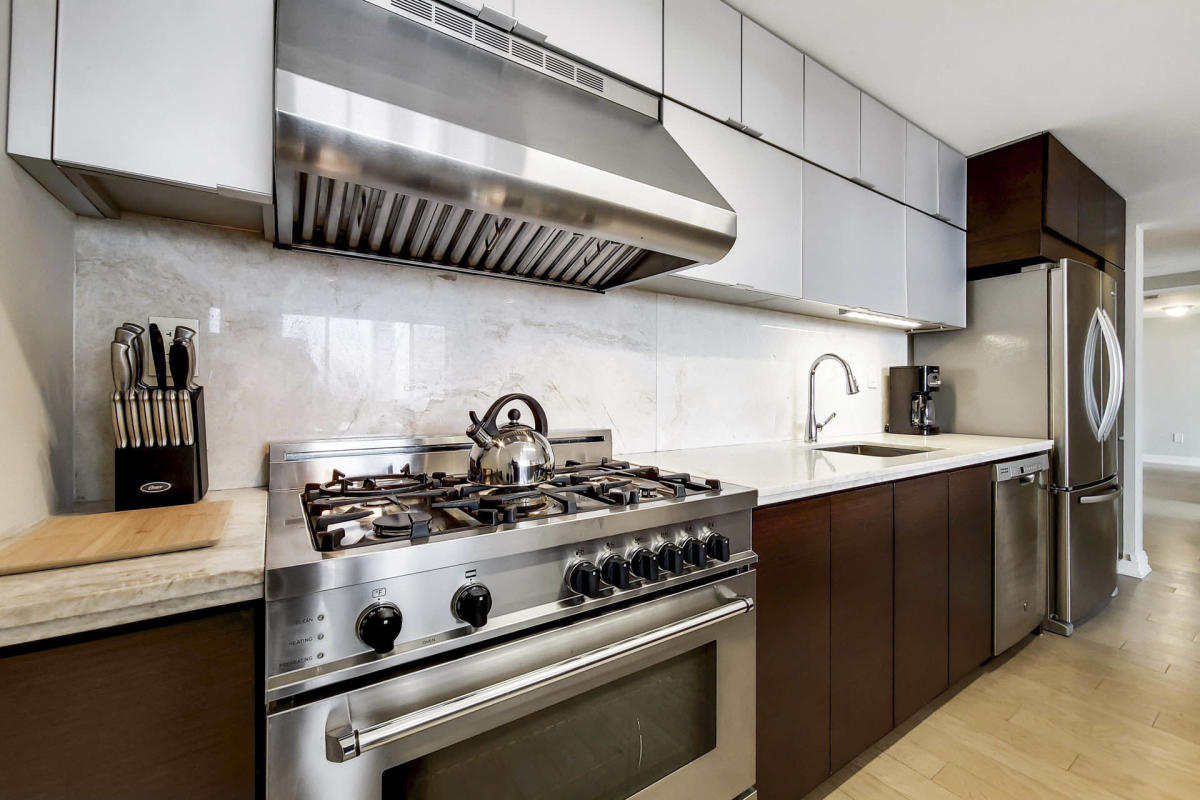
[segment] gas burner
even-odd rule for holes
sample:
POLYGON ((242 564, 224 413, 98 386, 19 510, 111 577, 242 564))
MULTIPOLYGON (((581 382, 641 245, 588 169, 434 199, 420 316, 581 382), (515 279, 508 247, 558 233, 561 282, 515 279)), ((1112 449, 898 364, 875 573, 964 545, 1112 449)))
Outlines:
POLYGON ((482 508, 502 508, 511 507, 516 509, 518 514, 525 513, 542 508, 547 504, 548 498, 542 491, 535 489, 498 487, 477 493, 482 508))
POLYGON ((409 537, 416 539, 429 537, 429 528, 432 516, 423 510, 406 508, 401 511, 381 515, 371 522, 376 535, 384 538, 409 537))

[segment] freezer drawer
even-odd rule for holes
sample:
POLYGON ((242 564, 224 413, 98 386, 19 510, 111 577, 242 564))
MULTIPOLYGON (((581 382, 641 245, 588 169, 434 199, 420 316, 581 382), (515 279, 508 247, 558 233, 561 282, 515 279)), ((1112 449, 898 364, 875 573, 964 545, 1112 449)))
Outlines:
POLYGON ((1120 527, 1119 500, 1122 491, 1117 475, 1096 485, 1080 490, 1056 492, 1054 496, 1056 541, 1055 554, 1055 608, 1053 616, 1068 635, 1074 627, 1092 616, 1103 608, 1115 592, 1120 527))
POLYGON ((1042 624, 1047 614, 1048 596, 1049 506, 1047 486, 1049 459, 1046 454, 998 465, 993 468, 994 517, 993 628, 993 655, 999 655, 1042 624))

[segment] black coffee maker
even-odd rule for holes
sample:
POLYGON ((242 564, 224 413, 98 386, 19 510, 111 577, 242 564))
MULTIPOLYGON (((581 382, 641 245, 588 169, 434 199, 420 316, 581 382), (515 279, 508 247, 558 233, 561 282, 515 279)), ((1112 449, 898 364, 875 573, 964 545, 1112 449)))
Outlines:
POLYGON ((890 368, 888 394, 886 432, 920 435, 938 434, 933 393, 941 387, 939 366, 919 365, 915 366, 895 366, 890 368))

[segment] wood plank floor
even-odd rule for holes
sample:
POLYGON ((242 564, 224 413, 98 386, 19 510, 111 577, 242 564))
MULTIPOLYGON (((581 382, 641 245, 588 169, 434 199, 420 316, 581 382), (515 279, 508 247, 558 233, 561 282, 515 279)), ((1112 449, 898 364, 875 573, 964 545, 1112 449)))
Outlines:
POLYGON ((1082 626, 1068 639, 1049 634, 1031 637, 1008 654, 982 667, 810 794, 807 798, 1017 800, 1052 798, 1193 800, 1200 797, 1200 472, 1146 469, 1145 544, 1153 571, 1145 581, 1119 578, 1120 595, 1096 618, 1082 626))

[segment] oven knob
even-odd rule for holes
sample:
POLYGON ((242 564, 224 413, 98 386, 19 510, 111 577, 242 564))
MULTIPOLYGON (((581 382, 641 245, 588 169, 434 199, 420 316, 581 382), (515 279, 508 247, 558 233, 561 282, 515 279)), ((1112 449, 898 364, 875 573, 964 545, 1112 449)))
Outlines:
POLYGON ((400 609, 392 603, 380 603, 365 610, 360 616, 358 622, 358 634, 361 640, 380 654, 390 653, 402 627, 402 615, 400 609))
POLYGON ((599 597, 601 593, 600 583, 601 579, 601 572, 591 561, 581 561, 574 565, 568 573, 567 584, 572 591, 593 598, 599 597))
POLYGON ((659 547, 657 555, 658 565, 662 569, 678 575, 682 574, 684 570, 684 566, 682 552, 679 546, 673 543, 668 542, 663 544, 659 547))
POLYGON ((683 559, 688 563, 698 568, 703 568, 707 566, 707 554, 704 543, 695 537, 690 537, 683 541, 682 547, 683 559))
POLYGON ((604 582, 621 590, 630 588, 632 577, 630 563, 622 556, 614 554, 605 558, 602 563, 602 575, 604 582))
POLYGON ((453 610, 456 617, 475 628, 481 628, 487 624, 488 614, 492 607, 492 596, 486 586, 477 583, 462 587, 455 596, 453 604, 453 610))
POLYGON ((718 533, 711 533, 705 540, 705 545, 708 556, 716 560, 726 562, 730 560, 731 556, 730 542, 728 538, 718 533))
POLYGON ((643 547, 638 549, 629 557, 633 573, 646 581, 659 581, 659 566, 654 555, 649 549, 643 547))

